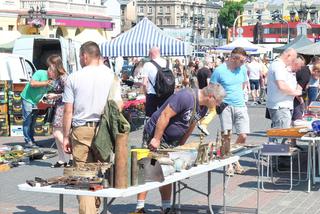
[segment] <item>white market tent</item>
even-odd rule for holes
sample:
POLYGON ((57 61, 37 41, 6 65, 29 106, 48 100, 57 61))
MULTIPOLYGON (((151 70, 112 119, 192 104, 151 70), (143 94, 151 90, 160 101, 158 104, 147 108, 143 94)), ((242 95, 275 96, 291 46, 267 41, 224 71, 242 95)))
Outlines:
POLYGON ((319 42, 317 43, 313 43, 309 45, 302 47, 301 47, 295 50, 300 54, 309 55, 320 55, 320 44, 319 42))
POLYGON ((178 40, 165 34, 162 30, 152 23, 149 19, 145 17, 135 26, 126 32, 120 35, 116 38, 108 42, 105 42, 100 45, 100 49, 103 56, 112 57, 124 56, 131 57, 143 57, 148 56, 150 48, 155 47, 159 47, 160 49, 161 56, 185 56, 190 55, 190 50, 188 43, 178 40))
POLYGON ((84 29, 81 33, 76 36, 75 36, 74 40, 80 42, 82 44, 88 41, 93 41, 97 43, 98 44, 100 44, 106 41, 107 39, 100 34, 97 30, 93 29, 84 29))
POLYGON ((215 48, 216 51, 225 52, 231 52, 234 48, 239 47, 241 47, 245 49, 245 51, 249 52, 253 54, 258 53, 265 53, 267 50, 264 48, 258 45, 252 43, 245 38, 241 37, 239 37, 232 42, 233 43, 226 44, 228 45, 219 46, 215 48))

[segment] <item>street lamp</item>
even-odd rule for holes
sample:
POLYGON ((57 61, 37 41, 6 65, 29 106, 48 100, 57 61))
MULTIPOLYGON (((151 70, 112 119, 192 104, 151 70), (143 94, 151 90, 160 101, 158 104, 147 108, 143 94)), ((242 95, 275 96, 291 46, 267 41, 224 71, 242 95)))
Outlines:
POLYGON ((36 9, 35 9, 32 5, 28 11, 29 18, 28 23, 37 29, 37 34, 39 34, 39 28, 45 25, 45 21, 46 13, 47 13, 44 7, 42 5, 41 7, 37 6, 36 9))

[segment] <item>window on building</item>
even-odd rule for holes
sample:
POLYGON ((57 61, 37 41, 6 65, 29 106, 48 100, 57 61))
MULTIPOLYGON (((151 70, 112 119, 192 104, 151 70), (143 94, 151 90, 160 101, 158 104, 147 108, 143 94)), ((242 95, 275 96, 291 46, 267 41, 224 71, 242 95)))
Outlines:
POLYGON ((3 27, 0 27, 0 30, 3 30, 3 27))
POLYGON ((159 8, 159 13, 162 14, 163 14, 163 7, 161 5, 159 8))
POLYGON ((144 10, 143 6, 139 6, 139 10, 138 11, 139 13, 143 13, 144 11, 144 10))
POLYGON ((160 21, 158 22, 161 27, 163 24, 163 19, 161 18, 157 19, 160 21))
POLYGON ((248 10, 248 15, 251 15, 252 13, 252 11, 250 10, 248 10))
POLYGON ((170 13, 170 6, 167 6, 166 9, 166 13, 170 13))
POLYGON ((8 25, 8 31, 13 31, 14 26, 12 25, 8 25))
POLYGON ((166 20, 166 24, 168 25, 172 24, 170 22, 170 17, 167 17, 166 20))
POLYGON ((133 1, 132 4, 132 6, 135 6, 135 1, 133 1))
POLYGON ((87 4, 90 4, 90 0, 85 0, 86 5, 87 4))
POLYGON ((153 13, 153 8, 152 7, 148 7, 148 13, 153 13))

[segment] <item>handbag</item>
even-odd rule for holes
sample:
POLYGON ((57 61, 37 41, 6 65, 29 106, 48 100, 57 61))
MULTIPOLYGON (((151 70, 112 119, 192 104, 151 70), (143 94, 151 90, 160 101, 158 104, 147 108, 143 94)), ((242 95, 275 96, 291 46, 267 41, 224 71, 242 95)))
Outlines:
POLYGON ((55 111, 55 106, 51 106, 49 107, 48 107, 44 118, 44 122, 47 123, 52 123, 54 119, 55 111))

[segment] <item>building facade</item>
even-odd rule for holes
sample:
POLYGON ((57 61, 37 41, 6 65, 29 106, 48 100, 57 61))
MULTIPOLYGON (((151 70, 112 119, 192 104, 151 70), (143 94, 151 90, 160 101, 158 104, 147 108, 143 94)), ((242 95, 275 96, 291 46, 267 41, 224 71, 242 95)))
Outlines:
POLYGON ((249 2, 244 5, 244 10, 243 14, 242 25, 246 26, 247 25, 252 25, 256 23, 258 18, 257 14, 262 13, 261 22, 265 24, 272 22, 272 12, 278 11, 282 15, 282 19, 289 22, 292 21, 301 21, 301 14, 306 15, 305 20, 302 21, 308 21, 314 23, 319 23, 319 15, 318 15, 320 8, 320 1, 318 0, 266 0, 258 0, 254 2, 249 2))
POLYGON ((107 6, 105 6, 106 1, 96 0, 75 0, 71 1, 67 0, 7 0, 0 2, 0 15, 1 19, 0 26, 0 30, 16 30, 23 34, 39 34, 48 37, 57 37, 61 36, 65 38, 73 38, 86 29, 95 30, 105 38, 110 39, 111 37, 120 33, 120 5, 118 8, 118 14, 114 12, 117 8, 112 8, 113 13, 109 13, 111 9, 107 6))
POLYGON ((208 45, 213 45, 213 39, 216 34, 217 30, 217 21, 220 9, 222 5, 222 1, 193 0, 164 0, 160 1, 154 0, 137 0, 137 21, 141 20, 143 17, 147 17, 160 28, 183 29, 192 29, 191 42, 202 43, 208 43, 208 45), (206 42, 208 38, 211 42, 206 42), (220 1, 220 4, 216 3, 220 1))

